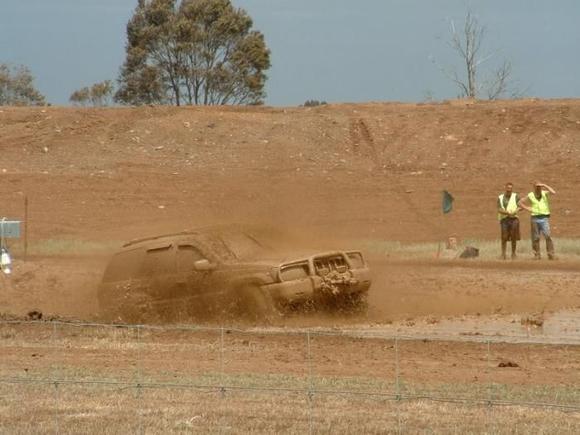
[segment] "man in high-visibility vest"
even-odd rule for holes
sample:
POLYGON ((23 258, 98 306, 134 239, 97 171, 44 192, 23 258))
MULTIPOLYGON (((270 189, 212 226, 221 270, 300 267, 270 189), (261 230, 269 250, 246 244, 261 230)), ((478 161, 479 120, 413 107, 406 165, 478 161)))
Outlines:
POLYGON ((522 208, 528 210, 531 214, 531 229, 532 247, 535 259, 541 259, 540 242, 541 235, 543 234, 546 242, 546 248, 549 260, 555 259, 554 245, 551 237, 550 220, 550 194, 556 194, 555 190, 549 186, 538 181, 534 185, 534 191, 529 193, 526 197, 522 198, 517 204, 522 208))
POLYGON ((517 194, 513 192, 513 183, 510 182, 505 185, 505 192, 498 196, 497 205, 498 219, 500 223, 501 231, 501 239, 502 259, 506 259, 507 242, 511 240, 511 258, 515 260, 516 256, 517 243, 520 239, 520 230, 518 214, 520 207, 518 206, 519 198, 517 194))

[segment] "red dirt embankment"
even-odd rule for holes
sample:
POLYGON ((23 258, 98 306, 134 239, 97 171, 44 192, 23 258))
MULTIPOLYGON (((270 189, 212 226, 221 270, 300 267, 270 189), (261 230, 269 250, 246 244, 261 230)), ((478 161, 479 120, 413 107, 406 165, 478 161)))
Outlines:
POLYGON ((333 105, 316 108, 132 108, 94 109, 51 108, 0 108, 0 195, 2 215, 22 217, 22 195, 30 197, 30 234, 33 239, 73 237, 95 240, 125 239, 161 230, 181 229, 218 221, 255 222, 317 230, 320 237, 352 236, 404 241, 435 240, 452 231, 462 238, 496 238, 495 199, 508 179, 515 183, 515 189, 524 194, 536 178, 553 186, 559 192, 553 203, 553 225, 557 236, 580 237, 580 200, 575 190, 580 181, 580 100, 527 100, 480 103, 459 102, 426 105, 388 104, 333 105), (439 193, 446 188, 456 196, 455 211, 442 219, 439 193))

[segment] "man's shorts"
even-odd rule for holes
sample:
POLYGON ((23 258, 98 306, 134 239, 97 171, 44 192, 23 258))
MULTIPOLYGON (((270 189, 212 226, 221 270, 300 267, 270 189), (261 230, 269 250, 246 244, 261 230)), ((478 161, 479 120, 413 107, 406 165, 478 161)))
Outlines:
POLYGON ((532 240, 536 241, 540 239, 542 233, 546 238, 550 238, 551 234, 549 219, 548 217, 544 217, 538 218, 532 216, 531 221, 531 234, 532 240))
POLYGON ((501 235, 502 241, 518 241, 521 239, 520 230, 519 219, 512 217, 506 217, 500 221, 501 229, 501 235))

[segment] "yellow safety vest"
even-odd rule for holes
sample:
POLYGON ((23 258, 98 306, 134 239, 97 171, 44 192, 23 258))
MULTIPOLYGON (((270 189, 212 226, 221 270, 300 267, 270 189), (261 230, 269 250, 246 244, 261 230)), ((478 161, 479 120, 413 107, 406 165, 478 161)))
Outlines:
POLYGON ((550 210, 548 196, 546 191, 542 191, 540 200, 537 199, 533 191, 528 194, 531 205, 532 212, 531 213, 532 216, 543 215, 550 215, 550 210))
MULTIPOLYGON (((509 200, 508 201, 507 207, 504 207, 503 201, 504 199, 504 195, 503 193, 499 195, 499 201, 500 207, 502 210, 507 212, 511 214, 512 213, 516 213, 518 209, 518 204, 517 206, 516 198, 517 194, 513 192, 509 200)), ((498 213, 498 220, 502 220, 508 216, 498 213)))

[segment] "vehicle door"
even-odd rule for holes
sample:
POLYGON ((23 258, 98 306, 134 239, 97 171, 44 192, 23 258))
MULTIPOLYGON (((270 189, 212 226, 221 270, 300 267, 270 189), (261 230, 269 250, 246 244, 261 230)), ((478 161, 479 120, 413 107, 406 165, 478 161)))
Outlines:
POLYGON ((139 275, 145 253, 144 249, 138 248, 118 252, 113 256, 106 269, 100 286, 99 287, 98 298, 100 307, 107 310, 118 306, 119 302, 135 294, 149 294, 149 283, 142 280, 139 275))
POLYGON ((147 247, 139 275, 142 280, 148 284, 148 292, 153 299, 159 301, 163 301, 173 298, 175 291, 175 251, 172 244, 166 242, 147 247))
POLYGON ((191 299, 193 304, 197 301, 202 304, 207 303, 207 298, 212 290, 213 275, 216 264, 193 242, 188 242, 177 243, 176 258, 177 273, 176 276, 176 286, 180 296, 187 299, 191 299))

